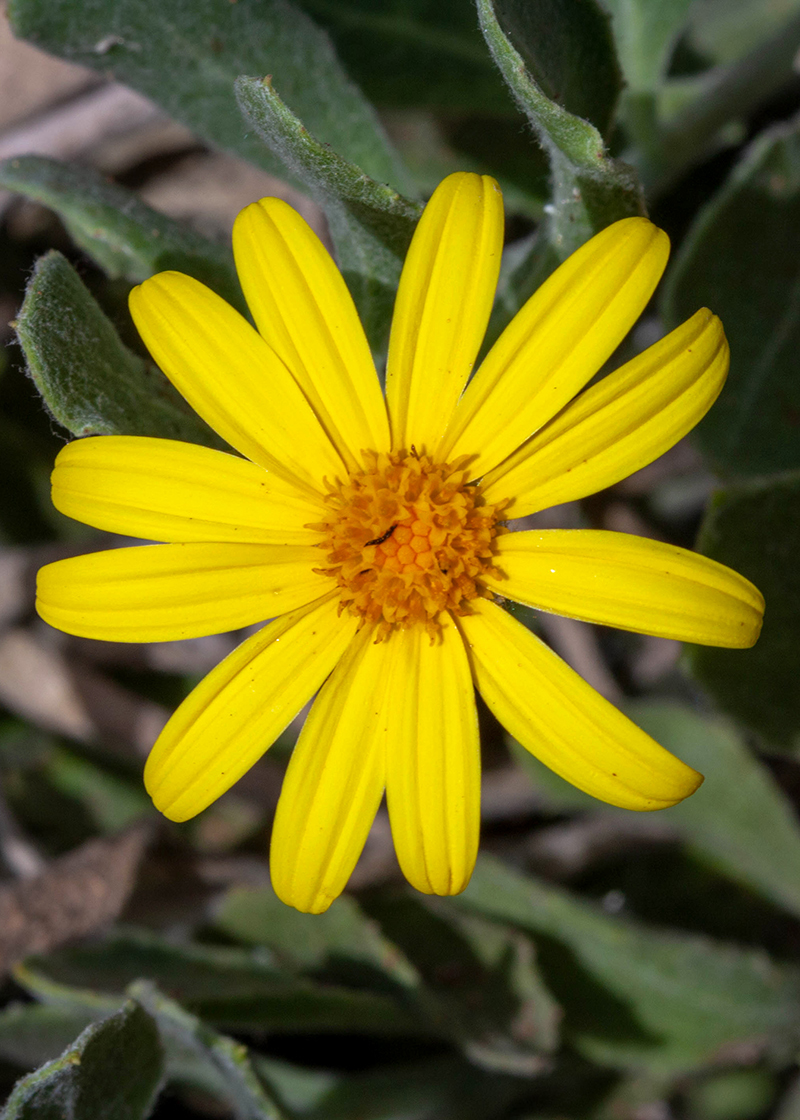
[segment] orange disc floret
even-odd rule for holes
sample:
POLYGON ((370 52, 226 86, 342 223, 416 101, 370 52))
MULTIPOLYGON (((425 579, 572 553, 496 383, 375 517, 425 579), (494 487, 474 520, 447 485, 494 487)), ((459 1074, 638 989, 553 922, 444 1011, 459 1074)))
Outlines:
POLYGON ((507 503, 486 504, 479 484, 470 482, 466 456, 451 463, 439 463, 413 450, 388 453, 364 452, 365 469, 352 472, 343 483, 328 484, 326 501, 332 512, 329 520, 313 526, 325 535, 320 547, 325 549, 329 566, 319 570, 335 578, 341 590, 341 607, 378 626, 377 640, 384 639, 394 627, 424 624, 433 637, 438 631, 439 612, 468 613, 468 601, 479 596, 492 597, 480 582, 484 575, 503 576, 494 565, 494 540, 503 529, 499 516, 507 503))

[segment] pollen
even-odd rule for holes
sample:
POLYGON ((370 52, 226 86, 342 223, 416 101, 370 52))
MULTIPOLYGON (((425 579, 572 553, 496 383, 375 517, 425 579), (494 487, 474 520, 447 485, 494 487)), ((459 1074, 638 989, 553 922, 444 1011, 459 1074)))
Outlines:
POLYGON ((504 529, 500 516, 506 503, 486 504, 478 483, 470 482, 466 456, 445 465, 413 450, 388 453, 364 452, 365 469, 352 472, 344 482, 329 483, 326 498, 331 518, 312 527, 322 532, 327 565, 316 570, 335 578, 341 590, 341 610, 346 610, 377 626, 377 640, 384 640, 395 628, 423 625, 434 638, 439 633, 441 611, 462 615, 469 612, 469 601, 479 596, 492 598, 481 582, 484 576, 503 577, 494 564, 494 540, 504 529))

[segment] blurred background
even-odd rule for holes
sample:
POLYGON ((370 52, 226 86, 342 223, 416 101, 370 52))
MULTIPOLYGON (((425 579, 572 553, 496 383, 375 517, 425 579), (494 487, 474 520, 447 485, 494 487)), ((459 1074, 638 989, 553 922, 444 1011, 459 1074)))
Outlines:
MULTIPOLYGON (((195 820, 176 827, 155 815, 141 784, 142 761, 172 709, 247 632, 143 647, 84 641, 50 629, 33 613, 34 573, 43 562, 108 545, 107 537, 58 515, 49 501, 49 471, 69 432, 49 413, 29 376, 13 329, 36 259, 53 248, 65 256, 132 352, 145 356, 125 309, 130 276, 104 268, 41 188, 13 189, 17 157, 44 156, 86 167, 224 248, 239 209, 266 194, 287 199, 332 247, 325 213, 304 192, 254 163, 210 145, 110 72, 118 36, 97 39, 91 69, 53 56, 13 36, 5 13, 0 18, 0 194, 0 862, 0 957, 5 977, 0 1014, 0 1089, 63 1051, 88 1026, 118 1012, 128 989, 160 1031, 158 1046, 129 1008, 112 1042, 131 1059, 124 1115, 413 1119, 589 1117, 613 1120, 800 1120, 800 1082, 795 1081, 800 1040, 800 781, 796 625, 800 605, 792 531, 781 539, 783 597, 773 609, 785 622, 762 661, 689 661, 680 644, 518 611, 590 684, 708 777, 698 796, 671 812, 637 815, 593 803, 539 767, 481 710, 484 763, 482 861, 464 900, 427 900, 404 887, 382 808, 347 894, 321 919, 290 912, 271 893, 267 864, 270 823, 299 721, 236 787, 195 820), (784 705, 758 706, 771 687, 784 705)), ((721 315, 735 343, 741 286, 757 267, 762 292, 796 283, 777 256, 800 247, 795 116, 800 107, 798 4, 707 0, 669 37, 658 111, 676 112, 712 73, 718 84, 743 59, 749 68, 713 124, 685 117, 673 160, 648 145, 641 92, 627 70, 626 111, 609 135, 612 150, 636 161, 646 185, 650 216, 669 233, 680 264, 611 365, 643 349, 704 300, 721 315), (767 135, 774 163, 758 164, 750 143, 767 135), (727 214, 727 240, 714 242, 713 216, 727 214), (721 258, 728 281, 707 278, 721 258)), ((382 124, 424 197, 447 172, 461 168, 495 174, 505 189, 509 259, 524 262, 549 205, 547 164, 491 62, 470 3, 338 6, 310 0, 301 7, 327 30, 348 72, 378 107, 382 124)), ((746 514, 757 544, 796 508, 800 399, 794 349, 797 287, 763 330, 781 348, 782 453, 770 461, 745 431, 735 448, 711 427, 609 491, 526 519, 529 526, 607 528, 694 546, 710 500, 751 446, 748 485, 768 474, 791 488, 773 523, 746 514)), ((736 553, 723 515, 704 529, 706 545, 764 587, 753 552, 736 553)), ((88 1089, 70 1116, 104 1116, 88 1089)), ((99 1057, 95 1099, 112 1090, 99 1057)), ((33 1097, 24 1116, 47 1116, 33 1097)), ((721 508, 750 500, 746 487, 721 508)))

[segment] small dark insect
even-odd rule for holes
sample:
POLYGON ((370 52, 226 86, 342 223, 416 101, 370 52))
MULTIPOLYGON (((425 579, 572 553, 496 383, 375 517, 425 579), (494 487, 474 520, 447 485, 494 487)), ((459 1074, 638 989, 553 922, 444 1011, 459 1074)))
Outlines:
POLYGON ((374 545, 380 545, 390 538, 397 527, 396 523, 390 527, 382 536, 366 542, 364 547, 374 545))

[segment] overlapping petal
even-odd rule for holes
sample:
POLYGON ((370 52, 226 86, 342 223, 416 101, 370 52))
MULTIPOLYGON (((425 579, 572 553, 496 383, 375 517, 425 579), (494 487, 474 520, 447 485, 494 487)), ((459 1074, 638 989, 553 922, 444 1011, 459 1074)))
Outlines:
POLYGON ((149 545, 98 552, 54 562, 39 570, 37 586, 37 609, 43 620, 68 633, 96 639, 124 642, 170 641, 229 631, 297 609, 332 590, 333 580, 314 572, 322 554, 315 547, 244 544, 190 543, 149 545))
POLYGON ((293 374, 349 469, 358 464, 363 449, 389 450, 389 427, 385 404, 366 337, 345 281, 323 244, 297 212, 279 198, 264 198, 241 211, 233 228, 233 246, 237 270, 246 299, 260 333, 293 374))
POLYGON ((503 200, 496 182, 489 177, 457 172, 444 180, 433 194, 417 227, 402 271, 392 324, 387 365, 387 393, 394 449, 415 447, 419 451, 433 452, 439 443, 474 364, 486 330, 497 283, 503 242, 503 200))
POLYGON ((473 682, 463 640, 449 615, 443 624, 440 638, 433 642, 421 626, 392 634, 401 661, 402 689, 392 698, 393 712, 387 739, 387 799, 396 853, 405 876, 419 891, 441 895, 459 894, 470 879, 477 854, 480 824, 480 751, 473 682))
POLYGON ((319 539, 319 533, 304 527, 325 517, 325 504, 305 488, 301 489, 275 473, 237 456, 180 441, 133 436, 102 436, 73 441, 60 450, 52 477, 52 500, 57 509, 68 516, 103 530, 161 542, 231 542, 273 544, 315 544, 319 539))
POLYGON ((357 625, 354 616, 339 617, 337 599, 331 596, 273 621, 247 640, 211 671, 175 711, 153 748, 145 769, 145 784, 157 808, 172 820, 183 821, 195 815, 226 791, 257 761, 327 678, 351 641, 357 625))
POLYGON ((674 331, 582 394, 482 481, 487 501, 513 500, 512 516, 523 516, 559 503, 576 500, 618 482, 664 453, 696 425, 715 401, 728 373, 729 351, 720 320, 703 308, 674 331))
POLYGON ((547 530, 508 533, 497 540, 497 564, 507 578, 486 577, 487 586, 503 596, 553 613, 637 632, 701 644, 735 648, 752 647, 760 632, 765 600, 754 585, 731 569, 704 556, 670 544, 622 533, 597 530, 547 530))
POLYGON ((656 743, 586 683, 539 639, 494 603, 476 599, 475 612, 458 620, 470 652, 474 677, 482 696, 497 718, 518 741, 554 771, 585 792, 611 804, 634 810, 652 810, 674 805, 695 791, 703 777, 656 743))
POLYGON ((304 912, 324 912, 343 889, 357 861, 383 795, 386 775, 386 751, 390 727, 395 717, 394 703, 403 686, 399 643, 392 641, 375 643, 373 630, 366 625, 355 637, 313 705, 297 743, 286 774, 273 827, 269 864, 273 886, 280 899, 304 912))
POLYGON ((323 490, 323 478, 343 474, 343 463, 304 395, 285 365, 246 320, 206 286, 179 272, 164 272, 152 277, 130 292, 130 308, 135 324, 153 357, 181 394, 212 428, 247 458, 308 489, 323 490))
POLYGON ((437 453, 440 458, 451 459, 465 454, 473 456, 474 478, 494 468, 569 402, 612 354, 646 306, 666 265, 669 245, 666 235, 644 218, 628 218, 607 227, 569 257, 521 309, 492 348, 463 395, 437 453))

